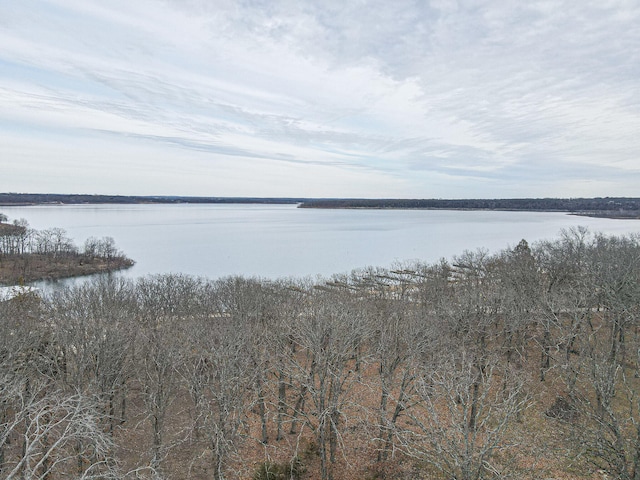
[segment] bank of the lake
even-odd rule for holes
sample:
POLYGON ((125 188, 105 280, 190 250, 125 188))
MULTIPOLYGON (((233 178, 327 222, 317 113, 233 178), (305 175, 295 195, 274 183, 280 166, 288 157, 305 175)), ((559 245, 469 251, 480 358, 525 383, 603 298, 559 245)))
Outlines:
POLYGON ((124 270, 133 266, 135 262, 127 257, 119 257, 111 259, 106 259, 82 255, 58 255, 23 254, 7 256, 0 258, 0 285, 21 285, 41 281, 50 281, 98 274, 124 270))
POLYGON ((31 228, 25 218, 7 224, 6 214, 0 217, 0 285, 23 285, 37 281, 61 279, 99 274, 130 268, 135 262, 116 249, 114 240, 110 237, 87 239, 83 248, 79 248, 72 238, 67 237, 65 230, 59 227, 43 230, 31 228))

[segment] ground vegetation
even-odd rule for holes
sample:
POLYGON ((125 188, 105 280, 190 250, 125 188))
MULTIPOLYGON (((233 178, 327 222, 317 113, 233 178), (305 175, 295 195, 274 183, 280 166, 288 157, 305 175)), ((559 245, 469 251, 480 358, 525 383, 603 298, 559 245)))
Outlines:
POLYGON ((387 268, 368 268, 329 278, 274 280, 234 277, 212 280, 174 274, 150 276, 135 281, 109 276, 40 296, 30 290, 0 305, 0 478, 84 478, 307 479, 330 480, 365 479, 639 479, 640 472, 640 236, 606 236, 574 228, 557 238, 530 245, 525 240, 500 252, 475 251, 433 264, 410 263, 387 268))

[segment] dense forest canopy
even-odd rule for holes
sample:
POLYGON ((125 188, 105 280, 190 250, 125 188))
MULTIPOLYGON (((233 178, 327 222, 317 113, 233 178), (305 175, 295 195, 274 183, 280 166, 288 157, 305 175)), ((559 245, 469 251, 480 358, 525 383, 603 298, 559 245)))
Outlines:
POLYGON ((150 478, 279 479, 283 478, 374 479, 604 478, 637 479, 640 475, 640 236, 605 236, 578 228, 530 246, 525 240, 501 252, 470 251, 438 264, 405 263, 390 269, 369 268, 323 280, 297 279, 273 281, 255 278, 231 277, 214 280, 171 274, 146 277, 133 281, 109 276, 41 296, 28 292, 0 305, 0 469, 2 478, 150 478))

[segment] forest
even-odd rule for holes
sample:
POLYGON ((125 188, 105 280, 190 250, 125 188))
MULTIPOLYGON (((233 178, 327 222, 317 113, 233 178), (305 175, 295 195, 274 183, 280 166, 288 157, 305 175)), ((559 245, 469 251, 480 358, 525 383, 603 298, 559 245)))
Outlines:
POLYGON ((640 218, 640 199, 624 197, 597 197, 595 198, 524 198, 502 199, 311 199, 303 201, 299 207, 304 208, 330 208, 409 209, 482 210, 568 212, 579 215, 612 218, 640 218))
POLYGON ((237 277, 210 279, 170 274, 128 280, 109 274, 69 288, 38 294, 30 291, 0 304, 0 478, 59 479, 169 478, 278 480, 283 479, 516 479, 640 478, 640 236, 607 236, 579 228, 562 232, 557 238, 529 245, 525 240, 500 252, 470 251, 434 264, 409 263, 387 268, 368 268, 333 277, 278 280, 237 277))

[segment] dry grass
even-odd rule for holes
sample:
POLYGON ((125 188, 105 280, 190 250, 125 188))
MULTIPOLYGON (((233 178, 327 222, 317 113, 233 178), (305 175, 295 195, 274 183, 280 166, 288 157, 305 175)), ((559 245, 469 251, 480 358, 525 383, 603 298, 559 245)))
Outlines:
POLYGON ((99 258, 82 255, 65 254, 61 255, 24 254, 20 255, 0 256, 0 284, 13 285, 22 284, 40 280, 47 280, 82 276, 128 268, 134 265, 132 261, 123 257, 108 259, 99 258))

